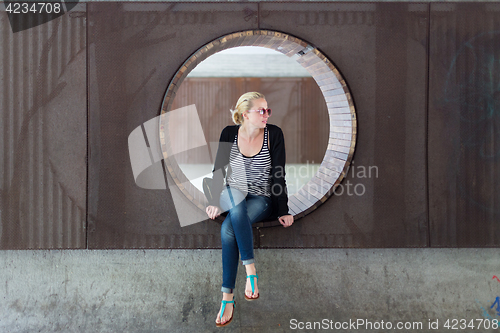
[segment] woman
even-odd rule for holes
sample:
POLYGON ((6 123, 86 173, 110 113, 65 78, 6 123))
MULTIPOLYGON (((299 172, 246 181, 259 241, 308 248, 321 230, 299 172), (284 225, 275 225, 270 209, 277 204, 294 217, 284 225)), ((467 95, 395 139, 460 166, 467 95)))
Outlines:
POLYGON ((239 252, 247 275, 245 294, 245 300, 256 300, 259 296, 257 285, 258 278, 254 262, 252 224, 270 217, 276 217, 285 228, 293 224, 293 216, 288 213, 287 196, 285 181, 285 150, 283 133, 279 127, 267 123, 271 113, 264 96, 257 92, 247 92, 239 98, 235 109, 232 113, 232 118, 235 125, 224 128, 221 134, 214 167, 213 182, 214 201, 205 209, 210 219, 214 219, 224 211, 229 211, 221 227, 223 274, 223 282, 222 286, 223 298, 220 311, 215 324, 220 327, 229 324, 233 317, 234 307, 233 294, 238 266, 239 252), (223 177, 226 177, 226 185, 223 186, 223 177), (227 175, 224 169, 228 166, 227 175))

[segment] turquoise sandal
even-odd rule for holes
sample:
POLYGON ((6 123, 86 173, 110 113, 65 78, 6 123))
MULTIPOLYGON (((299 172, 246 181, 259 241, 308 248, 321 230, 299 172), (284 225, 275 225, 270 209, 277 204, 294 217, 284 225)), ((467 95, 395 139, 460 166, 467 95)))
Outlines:
MULTIPOLYGON (((258 276, 256 275, 249 275, 245 278, 249 278, 251 279, 250 282, 251 282, 252 294, 256 293, 255 292, 254 278, 257 278, 257 283, 258 281, 258 276)), ((258 299, 260 297, 260 293, 254 298, 247 297, 246 292, 245 294, 245 299, 248 301, 250 301, 258 299)))
POLYGON ((222 321, 222 317, 224 313, 225 309, 227 303, 233 303, 233 311, 231 317, 228 321, 223 324, 219 323, 216 323, 217 328, 218 327, 222 327, 227 325, 232 321, 234 314, 234 309, 235 307, 234 296, 232 301, 230 301, 222 300, 222 306, 220 318, 220 321, 222 321))

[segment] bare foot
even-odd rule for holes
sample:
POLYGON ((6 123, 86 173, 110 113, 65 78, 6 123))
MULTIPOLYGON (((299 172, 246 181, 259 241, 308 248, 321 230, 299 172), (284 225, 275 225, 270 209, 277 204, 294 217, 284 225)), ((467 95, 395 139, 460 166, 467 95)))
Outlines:
MULTIPOLYGON (((249 298, 255 299, 259 297, 259 292, 257 284, 257 280, 256 276, 251 278, 247 278, 246 280, 245 295, 249 298), (253 294, 252 292, 251 281, 253 278, 254 286, 255 288, 253 294)), ((253 263, 245 266, 246 270, 246 275, 248 276, 252 275, 256 275, 256 271, 255 264, 253 263)))
MULTIPOLYGON (((234 303, 226 303, 225 309, 221 319, 222 304, 221 302, 221 307, 216 319, 216 324, 220 324, 223 325, 229 321, 232 317, 233 316, 234 306, 233 308, 234 303)), ((233 294, 223 293, 223 300, 230 301, 234 300, 233 299, 233 294)))

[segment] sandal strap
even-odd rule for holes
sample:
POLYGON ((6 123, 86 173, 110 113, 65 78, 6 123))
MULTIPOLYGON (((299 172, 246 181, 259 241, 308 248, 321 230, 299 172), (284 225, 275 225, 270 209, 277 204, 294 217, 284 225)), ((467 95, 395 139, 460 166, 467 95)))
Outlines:
POLYGON ((225 309, 227 303, 233 303, 234 305, 234 300, 230 301, 222 300, 222 306, 220 318, 220 321, 222 321, 222 317, 224 313, 225 309))
POLYGON ((258 275, 248 275, 247 278, 250 278, 251 286, 252 290, 252 294, 254 294, 255 290, 254 282, 254 278, 257 278, 257 283, 258 281, 258 275))

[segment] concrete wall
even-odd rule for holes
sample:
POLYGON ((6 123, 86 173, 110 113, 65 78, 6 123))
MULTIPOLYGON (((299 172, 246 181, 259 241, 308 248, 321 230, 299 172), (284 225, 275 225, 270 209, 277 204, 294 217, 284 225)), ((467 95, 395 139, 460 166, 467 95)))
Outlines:
POLYGON ((492 276, 499 275, 500 249, 299 249, 261 250, 256 251, 261 298, 254 302, 246 302, 243 297, 245 276, 240 269, 237 281, 235 318, 226 329, 215 328, 214 321, 220 305, 221 250, 133 250, 93 251, 84 250, 44 251, 0 251, 0 332, 219 332, 291 332, 295 331, 366 332, 443 332, 446 319, 474 319, 475 329, 457 330, 471 332, 494 331, 476 328, 482 318, 499 319, 495 306, 490 308, 500 294, 500 283, 492 276), (364 326, 344 329, 298 329, 299 322, 321 322, 325 320, 341 323, 361 319, 371 321, 375 328, 390 321, 394 325, 393 329, 368 329, 364 326), (395 329, 398 322, 422 322, 422 329, 408 330, 395 329), (428 329, 429 319, 434 322, 439 319, 439 330, 428 329))

